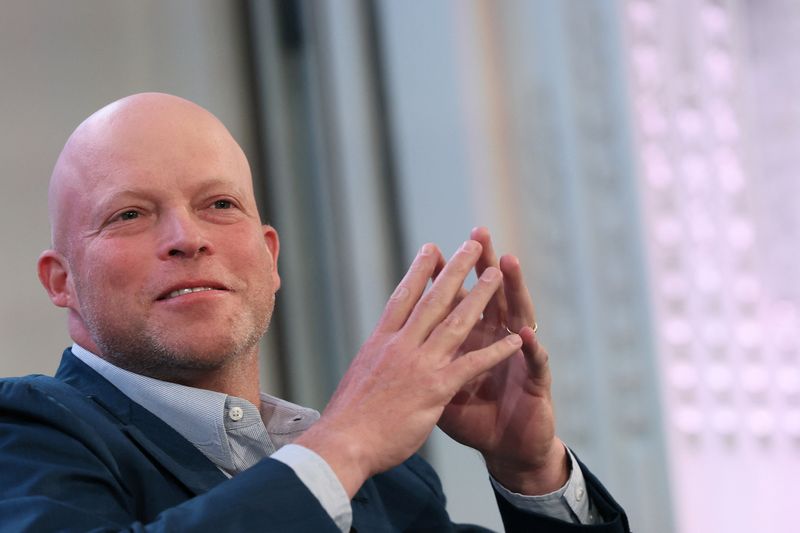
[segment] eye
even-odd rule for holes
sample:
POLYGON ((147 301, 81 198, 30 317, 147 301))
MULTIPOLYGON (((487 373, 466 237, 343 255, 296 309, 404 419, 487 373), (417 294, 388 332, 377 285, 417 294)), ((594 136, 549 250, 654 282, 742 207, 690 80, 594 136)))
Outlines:
POLYGON ((118 219, 122 221, 126 221, 135 219, 139 217, 139 212, 133 210, 129 210, 123 212, 118 215, 118 219))
POLYGON ((233 207, 233 203, 231 201, 227 200, 217 200, 213 203, 213 207, 216 209, 229 209, 233 207))

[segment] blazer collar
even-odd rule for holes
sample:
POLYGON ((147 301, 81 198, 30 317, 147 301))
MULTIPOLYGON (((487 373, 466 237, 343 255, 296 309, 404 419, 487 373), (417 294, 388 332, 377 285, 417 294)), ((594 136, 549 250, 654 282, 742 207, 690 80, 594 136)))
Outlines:
POLYGON ((54 377, 72 386, 109 413, 117 421, 121 430, 151 455, 162 467, 170 472, 195 495, 206 492, 227 478, 215 465, 187 440, 163 421, 141 406, 131 400, 107 380, 72 354, 71 349, 66 349, 63 354, 61 363, 54 377))

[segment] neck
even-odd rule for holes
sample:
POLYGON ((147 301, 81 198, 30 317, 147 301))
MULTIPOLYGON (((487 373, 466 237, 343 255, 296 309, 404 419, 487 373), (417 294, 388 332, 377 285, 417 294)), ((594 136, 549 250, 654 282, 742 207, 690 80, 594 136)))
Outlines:
POLYGON ((88 335, 72 335, 73 341, 87 350, 117 366, 126 370, 153 378, 196 388, 214 391, 245 399, 257 407, 260 407, 260 382, 258 348, 257 344, 245 352, 210 368, 189 368, 185 367, 159 368, 150 367, 144 368, 131 365, 129 360, 110 357, 104 354, 88 335))
POLYGON ((258 356, 257 346, 251 353, 240 356, 220 367, 208 370, 182 371, 179 376, 175 376, 169 381, 196 388, 214 391, 245 399, 257 407, 260 405, 260 386, 258 356))

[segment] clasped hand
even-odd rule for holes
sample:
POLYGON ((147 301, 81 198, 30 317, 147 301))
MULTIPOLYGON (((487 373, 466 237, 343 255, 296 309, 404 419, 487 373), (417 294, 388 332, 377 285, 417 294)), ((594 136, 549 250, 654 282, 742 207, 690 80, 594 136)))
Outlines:
POLYGON ((547 352, 538 343, 533 328, 535 321, 533 305, 516 258, 511 255, 496 259, 488 231, 478 227, 447 263, 436 245, 424 245, 388 302, 376 328, 357 354, 318 422, 296 441, 320 454, 331 467, 351 497, 368 477, 397 465, 417 451, 437 423, 450 437, 481 452, 492 475, 510 490, 527 494, 542 494, 557 489, 567 480, 567 463, 564 447, 555 436, 547 352), (464 289, 464 280, 474 267, 479 279, 471 290, 464 289), (434 280, 429 291, 424 291, 429 280, 434 280))

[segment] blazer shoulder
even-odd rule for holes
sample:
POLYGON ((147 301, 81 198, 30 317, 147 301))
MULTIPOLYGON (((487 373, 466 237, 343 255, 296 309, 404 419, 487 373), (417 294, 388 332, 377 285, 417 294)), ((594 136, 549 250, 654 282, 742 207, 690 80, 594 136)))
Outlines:
POLYGON ((53 377, 41 375, 31 375, 22 377, 0 379, 0 421, 5 426, 18 424, 35 425, 39 427, 47 426, 84 441, 90 440, 100 432, 108 431, 117 427, 117 422, 90 397, 69 384, 53 377))
POLYGON ((0 402, 6 403, 17 400, 20 398, 37 399, 61 402, 65 404, 84 403, 89 401, 89 396, 65 381, 51 376, 33 374, 28 376, 4 378, 0 378, 0 402))
POLYGON ((34 374, 26 376, 0 379, 0 404, 5 408, 16 410, 28 410, 35 409, 41 403, 55 402, 65 404, 83 403, 87 401, 86 397, 69 384, 50 376, 34 374))

